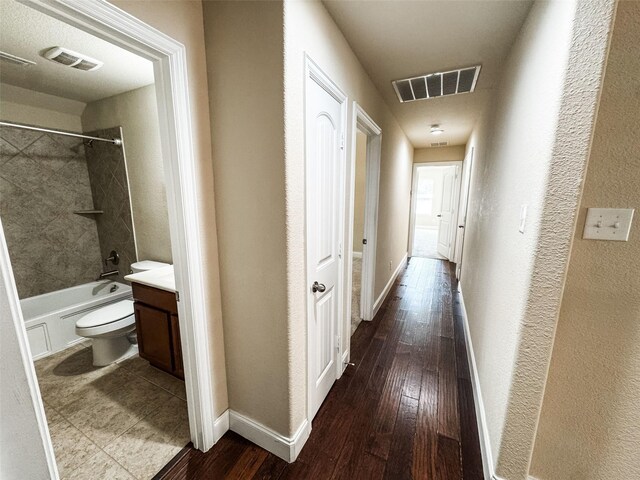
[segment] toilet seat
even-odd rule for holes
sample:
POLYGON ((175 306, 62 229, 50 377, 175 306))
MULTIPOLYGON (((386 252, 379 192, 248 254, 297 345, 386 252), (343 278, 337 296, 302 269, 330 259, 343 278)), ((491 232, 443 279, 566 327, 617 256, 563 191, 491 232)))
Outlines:
POLYGON ((117 335, 128 329, 132 329, 135 324, 134 307, 134 302, 131 300, 123 300, 97 309, 80 318, 76 323, 76 334, 83 337, 91 337, 109 335, 117 335))

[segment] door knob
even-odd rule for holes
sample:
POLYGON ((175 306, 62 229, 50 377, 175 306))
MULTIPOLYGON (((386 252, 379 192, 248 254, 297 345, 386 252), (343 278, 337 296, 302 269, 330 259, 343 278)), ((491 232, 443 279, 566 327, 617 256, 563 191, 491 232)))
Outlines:
POLYGON ((438 218, 443 217, 441 216, 443 215, 440 214, 436 215, 438 218))
POLYGON ((318 282, 316 280, 312 286, 312 290, 314 293, 318 292, 322 293, 325 292, 326 288, 324 284, 321 284, 318 282))

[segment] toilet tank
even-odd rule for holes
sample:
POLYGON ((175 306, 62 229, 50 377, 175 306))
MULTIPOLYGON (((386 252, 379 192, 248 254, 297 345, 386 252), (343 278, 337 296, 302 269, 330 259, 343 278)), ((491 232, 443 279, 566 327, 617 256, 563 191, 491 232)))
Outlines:
POLYGON ((169 264, 161 262, 154 261, 148 260, 145 260, 132 263, 131 266, 132 273, 138 273, 150 270, 169 266, 169 264))

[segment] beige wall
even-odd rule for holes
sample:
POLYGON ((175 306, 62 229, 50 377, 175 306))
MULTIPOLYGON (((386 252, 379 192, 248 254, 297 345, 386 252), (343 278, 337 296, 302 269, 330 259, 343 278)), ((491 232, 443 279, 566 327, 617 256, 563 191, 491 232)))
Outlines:
POLYGON ((574 241, 537 438, 531 473, 540 480, 583 480, 640 478, 640 233, 638 213, 640 206, 640 138, 635 130, 640 123, 640 54, 640 2, 622 1, 618 7, 595 133, 574 241), (628 243, 586 240, 581 239, 587 207, 607 207, 636 208, 636 215, 628 243))
MULTIPOLYGON (((374 299, 380 295, 393 272, 401 262, 407 251, 407 245, 413 148, 343 36, 320 2, 295 1, 285 3, 285 137, 287 193, 287 268, 289 335, 290 340, 289 349, 291 408, 291 424, 294 430, 304 418, 306 365, 305 354, 306 282, 304 236, 305 227, 304 218, 304 59, 305 52, 348 96, 348 113, 347 126, 352 124, 352 101, 357 101, 361 106, 382 129, 382 141, 377 249, 374 299)), ((350 332, 348 322, 344 324, 343 338, 348 338, 350 332)), ((344 144, 352 146, 350 131, 344 144)), ((348 150, 347 159, 352 154, 348 150)))
POLYGON ((432 148, 418 148, 414 149, 414 163, 442 162, 447 161, 463 161, 465 157, 465 145, 460 146, 455 146, 432 148))
POLYGON ((366 198, 366 171, 367 149, 367 135, 358 130, 356 136, 356 152, 355 175, 354 210, 353 241, 352 248, 354 252, 362 252, 362 241, 364 237, 365 204, 366 198))
POLYGON ((209 322, 209 334, 212 357, 213 376, 212 381, 215 415, 221 415, 228 407, 221 307, 219 269, 211 149, 211 136, 204 36, 204 25, 201 1, 182 0, 162 1, 111 0, 115 5, 180 42, 186 47, 186 51, 191 109, 191 126, 193 130, 193 142, 194 154, 198 162, 198 172, 200 180, 198 195, 200 199, 198 215, 202 226, 202 243, 205 250, 203 261, 205 266, 205 279, 204 290, 209 322))
POLYGON ((85 107, 85 103, 18 87, 11 85, 0 83, 0 119, 2 120, 37 126, 46 128, 76 132, 82 132, 81 115, 85 107))
POLYGON ((165 180, 157 108, 157 103, 154 84, 87 104, 82 116, 83 131, 87 132, 121 126, 123 132, 124 150, 131 198, 133 222, 137 251, 139 260, 153 260, 172 263, 170 232, 168 218, 165 180))
MULTIPOLYGON (((217 216, 220 228, 220 249, 225 337, 228 365, 230 407, 285 436, 292 436, 306 417, 306 298, 304 190, 304 51, 308 53, 349 96, 349 118, 346 125, 351 125, 351 102, 356 99, 383 130, 377 277, 376 292, 380 293, 391 275, 388 263, 395 269, 406 252, 411 168, 413 149, 324 7, 317 2, 221 2, 205 2, 205 19, 217 201, 217 216)), ((351 146, 350 133, 344 144, 351 146)))
POLYGON ((580 192, 586 162, 614 1, 597 2, 535 2, 506 61, 502 80, 491 103, 493 107, 477 125, 466 147, 475 149, 461 279, 487 427, 488 440, 496 475, 509 480, 523 479, 527 477, 546 376, 580 192), (518 231, 521 205, 529 206, 524 235, 518 231))
POLYGON ((213 153, 219 234, 222 293, 230 408, 255 420, 285 435, 289 435, 288 348, 286 286, 284 138, 282 2, 219 2, 204 3, 213 153))

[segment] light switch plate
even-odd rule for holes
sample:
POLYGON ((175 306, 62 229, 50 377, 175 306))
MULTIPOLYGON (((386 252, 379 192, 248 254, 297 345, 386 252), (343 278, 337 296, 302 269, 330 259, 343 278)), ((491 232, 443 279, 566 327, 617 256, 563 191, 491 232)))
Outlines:
POLYGON ((632 220, 634 213, 634 209, 595 208, 588 208, 583 234, 583 239, 609 240, 612 241, 628 241, 632 220))

